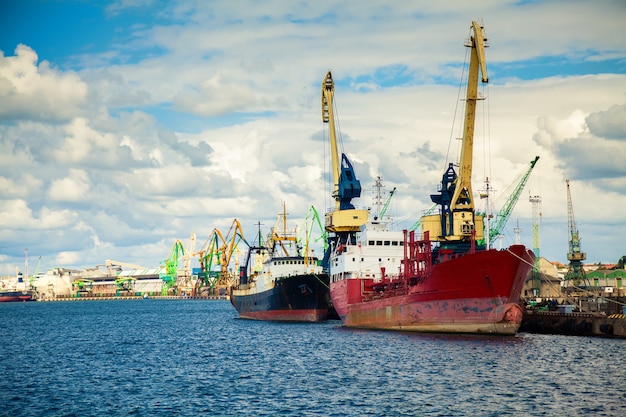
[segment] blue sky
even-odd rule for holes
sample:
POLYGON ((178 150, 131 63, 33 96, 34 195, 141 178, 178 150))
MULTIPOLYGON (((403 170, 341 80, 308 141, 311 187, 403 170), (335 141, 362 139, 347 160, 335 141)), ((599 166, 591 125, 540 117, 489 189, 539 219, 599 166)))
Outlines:
MULTIPOLYGON (((566 179, 570 179, 576 216, 588 262, 615 262, 625 253, 626 155, 626 3, 608 0, 590 6, 588 1, 487 1, 478 6, 460 0, 436 4, 425 1, 380 2, 186 1, 3 1, 0 19, 0 209, 4 214, 0 236, 0 274, 9 274, 22 265, 25 247, 46 266, 87 267, 111 259, 158 267, 177 238, 186 243, 194 231, 200 247, 213 228, 227 229, 236 217, 251 237, 258 221, 271 225, 284 200, 297 225, 313 204, 322 212, 330 205, 325 178, 326 155, 320 109, 320 84, 328 68, 333 71, 341 137, 366 191, 379 174, 389 188, 398 187, 389 210, 401 228, 409 226, 426 208, 444 169, 449 138, 457 134, 462 103, 456 102, 467 48, 462 47, 472 20, 483 19, 490 46, 486 51, 489 82, 484 91, 488 98, 478 120, 473 183, 476 192, 487 175, 496 191, 495 208, 507 198, 506 192, 537 154, 541 157, 506 228, 504 244, 514 243, 513 224, 520 221, 522 243, 532 245, 532 213, 527 193, 542 195, 541 253, 550 260, 566 262, 567 238, 566 179)), ((367 190, 359 204, 372 205, 367 190)))

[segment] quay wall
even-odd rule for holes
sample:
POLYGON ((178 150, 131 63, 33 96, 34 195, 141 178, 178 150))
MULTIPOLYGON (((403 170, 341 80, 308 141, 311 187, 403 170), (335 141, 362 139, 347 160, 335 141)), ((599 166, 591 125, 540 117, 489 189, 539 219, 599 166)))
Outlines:
POLYGON ((527 310, 524 315, 523 321, 519 331, 523 332, 545 334, 555 334, 585 336, 596 336, 626 338, 626 315, 622 314, 616 314, 608 315, 600 313, 576 313, 578 312, 567 313, 552 311, 541 311, 527 310))

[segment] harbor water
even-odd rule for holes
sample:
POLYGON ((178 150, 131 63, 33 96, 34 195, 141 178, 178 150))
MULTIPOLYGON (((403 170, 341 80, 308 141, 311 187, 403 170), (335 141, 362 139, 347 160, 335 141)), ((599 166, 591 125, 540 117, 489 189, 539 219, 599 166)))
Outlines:
POLYGON ((337 321, 301 324, 240 320, 228 301, 206 300, 151 300, 0 303, 0 412, 2 416, 576 416, 626 416, 625 340, 616 339, 527 334, 506 337, 463 335, 414 334, 346 329, 337 321))

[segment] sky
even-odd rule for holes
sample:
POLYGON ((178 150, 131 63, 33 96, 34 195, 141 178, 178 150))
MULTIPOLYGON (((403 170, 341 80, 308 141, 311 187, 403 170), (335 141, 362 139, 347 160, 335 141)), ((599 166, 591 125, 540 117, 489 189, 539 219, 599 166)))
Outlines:
POLYGON ((68 1, 0 0, 0 276, 24 269, 27 248, 30 272, 56 267, 79 269, 102 264, 108 259, 152 268, 162 265, 179 239, 189 252, 200 250, 216 228, 226 237, 236 219, 251 244, 260 227, 265 235, 285 205, 292 225, 304 231, 312 205, 322 215, 334 205, 330 197, 328 131, 321 118, 321 83, 329 69, 335 81, 335 106, 341 150, 350 158, 363 188, 358 208, 372 208, 374 180, 382 177, 386 195, 396 187, 387 212, 396 228, 410 228, 427 208, 448 163, 457 161, 462 119, 464 81, 471 21, 481 20, 490 45, 485 51, 489 83, 479 88, 485 96, 477 110, 472 183, 476 195, 489 177, 494 211, 500 210, 535 156, 540 157, 495 247, 516 243, 515 226, 521 243, 533 247, 533 196, 540 197, 540 254, 549 260, 567 263, 569 230, 566 179, 570 180, 573 212, 587 263, 616 263, 626 252, 626 31, 625 1, 420 1, 162 1, 158 0, 68 1))

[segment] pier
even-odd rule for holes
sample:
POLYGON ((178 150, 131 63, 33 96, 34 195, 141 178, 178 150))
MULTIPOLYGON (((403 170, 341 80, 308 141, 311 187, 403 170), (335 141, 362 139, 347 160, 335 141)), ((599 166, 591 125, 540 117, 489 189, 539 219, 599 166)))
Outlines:
POLYGON ((526 310, 519 332, 546 334, 554 334, 578 336, 592 336, 626 338, 626 314, 615 314, 607 315, 603 313, 597 313, 546 311, 526 310))

